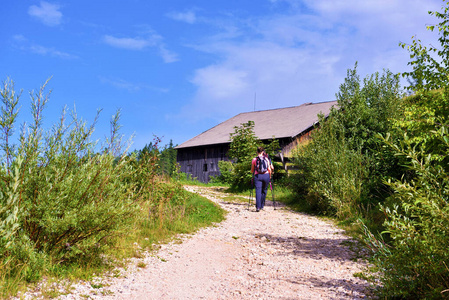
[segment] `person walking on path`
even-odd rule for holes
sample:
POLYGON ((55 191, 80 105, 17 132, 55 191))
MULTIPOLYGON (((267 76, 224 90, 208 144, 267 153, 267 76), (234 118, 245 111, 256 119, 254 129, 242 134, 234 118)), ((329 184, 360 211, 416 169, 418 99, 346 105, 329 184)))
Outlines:
POLYGON ((271 172, 271 164, 268 158, 264 155, 265 152, 263 147, 258 147, 257 152, 257 156, 252 159, 251 168, 251 173, 253 174, 256 198, 256 212, 258 212, 264 208, 267 191, 270 180, 271 172))

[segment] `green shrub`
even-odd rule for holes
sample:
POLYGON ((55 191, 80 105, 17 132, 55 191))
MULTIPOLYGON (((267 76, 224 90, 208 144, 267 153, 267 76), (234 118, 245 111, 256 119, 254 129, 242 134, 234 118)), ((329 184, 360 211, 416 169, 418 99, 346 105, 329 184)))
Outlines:
POLYGON ((449 1, 443 1, 443 12, 428 12, 441 20, 438 24, 426 26, 431 32, 437 27, 439 46, 425 46, 414 36, 411 44, 401 43, 410 53, 412 71, 403 74, 412 83, 408 89, 416 93, 404 101, 403 114, 394 119, 394 124, 405 134, 393 137, 384 134, 383 142, 397 156, 401 157, 407 168, 400 180, 391 179, 387 182, 394 192, 383 206, 383 211, 386 216, 385 224, 388 244, 381 242, 371 234, 367 235, 367 241, 373 245, 374 253, 374 263, 377 268, 378 279, 382 281, 382 291, 385 296, 409 299, 449 299, 449 236, 447 232, 449 225, 449 160, 448 156, 449 146, 449 98, 448 69, 449 29, 447 25, 449 8, 449 1))
POLYGON ((28 127, 24 127, 19 137, 19 144, 13 143, 14 127, 17 115, 16 107, 19 99, 14 91, 14 87, 12 81, 6 81, 1 92, 2 97, 1 118, 1 148, 3 152, 0 169, 0 216, 0 263, 3 279, 12 278, 22 278, 29 281, 38 280, 43 273, 54 265, 90 257, 98 257, 119 234, 125 231, 131 219, 139 207, 138 202, 149 196, 147 189, 154 175, 151 163, 143 170, 141 165, 132 164, 122 150, 121 139, 118 134, 119 126, 119 111, 111 122, 111 136, 100 151, 96 150, 97 145, 90 140, 98 115, 93 124, 88 126, 72 112, 71 121, 67 124, 65 108, 59 122, 51 130, 45 131, 42 124, 43 112, 50 94, 44 94, 45 84, 37 93, 31 93, 31 108, 33 120, 28 127))
MULTIPOLYGON (((389 205, 384 205, 383 210, 386 216, 385 226, 390 242, 388 246, 381 245, 372 235, 368 240, 375 248, 374 262, 383 286, 383 293, 389 296, 398 296, 410 299, 439 299, 443 296, 448 297, 449 281, 449 237, 447 233, 449 226, 449 179, 447 171, 448 165, 444 166, 434 163, 431 155, 426 155, 425 148, 416 148, 414 142, 405 135, 403 142, 398 145, 386 139, 386 143, 395 149, 398 155, 406 156, 410 160, 409 167, 416 175, 413 180, 390 181, 389 185, 396 191, 391 197, 389 205)), ((438 137, 442 147, 449 149, 449 137, 447 127, 442 127, 438 132, 434 132, 434 142, 438 137)))
POLYGON ((296 157, 295 161, 302 171, 301 175, 295 177, 302 182, 303 194, 303 201, 306 201, 308 206, 318 212, 326 214, 335 214, 338 218, 343 219, 357 215, 357 211, 361 200, 366 192, 363 185, 366 180, 368 173, 366 158, 358 151, 349 149, 344 140, 337 133, 327 132, 327 130, 334 131, 333 127, 329 123, 319 132, 320 136, 316 136, 313 142, 304 147, 296 153, 296 157))
MULTIPOLYGON (((11 179, 9 182, 0 182, 1 187, 0 192, 0 203, 2 204, 0 208, 0 258, 5 254, 3 253, 10 251, 13 247, 14 243, 13 239, 15 238, 17 232, 20 228, 19 217, 22 212, 19 206, 19 195, 18 191, 20 179, 19 176, 19 170, 21 163, 21 159, 17 159, 13 167, 11 179)), ((2 174, 3 179, 6 174, 2 174)), ((0 171, 5 172, 2 168, 0 171)))
POLYGON ((359 77, 355 66, 354 70, 348 70, 348 74, 337 95, 338 108, 333 108, 327 119, 320 115, 319 128, 312 133, 310 142, 299 147, 294 155, 294 161, 299 170, 296 187, 302 198, 298 201, 307 201, 309 207, 316 209, 320 212, 335 215, 343 220, 349 218, 354 220, 361 216, 370 218, 373 211, 377 212, 378 204, 388 197, 390 192, 384 182, 385 177, 401 169, 398 165, 398 160, 391 151, 382 147, 376 134, 388 132, 392 127, 391 119, 400 112, 399 108, 402 100, 399 90, 399 78, 387 70, 381 75, 377 73, 367 77, 362 82, 359 77))
POLYGON ((234 167, 232 162, 230 161, 219 161, 218 164, 220 172, 220 175, 216 180, 221 183, 231 183, 233 178, 234 171, 234 167))

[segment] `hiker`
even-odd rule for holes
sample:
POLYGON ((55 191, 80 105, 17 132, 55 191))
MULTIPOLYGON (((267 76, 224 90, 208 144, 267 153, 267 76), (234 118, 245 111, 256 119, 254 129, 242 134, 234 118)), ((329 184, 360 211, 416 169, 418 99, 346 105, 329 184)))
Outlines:
POLYGON ((256 212, 258 212, 264 208, 267 191, 270 180, 271 172, 271 164, 268 158, 264 154, 265 152, 263 147, 257 147, 257 156, 252 159, 251 168, 251 173, 253 174, 254 182, 256 197, 256 212))

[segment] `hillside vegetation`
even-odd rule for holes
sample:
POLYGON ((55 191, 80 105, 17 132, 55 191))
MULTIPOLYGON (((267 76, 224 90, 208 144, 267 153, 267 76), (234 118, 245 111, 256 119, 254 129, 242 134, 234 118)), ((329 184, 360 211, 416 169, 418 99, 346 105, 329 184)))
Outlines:
MULTIPOLYGON (((13 295, 22 287, 45 278, 89 278, 120 263, 121 259, 139 254, 141 250, 151 249, 152 245, 177 233, 194 231, 197 227, 223 220, 223 211, 209 201, 184 191, 181 185, 161 178, 158 166, 159 155, 157 151, 139 151, 127 155, 119 130, 120 111, 111 119, 111 136, 101 145, 92 142, 91 137, 99 115, 90 126, 76 116, 76 112, 62 112, 59 122, 46 131, 42 122, 44 111, 49 99, 49 93, 45 94, 45 84, 35 93, 31 93, 32 122, 17 133, 16 128, 20 95, 15 91, 13 81, 7 79, 1 89, 0 138, 1 143, 0 192, 0 297, 13 295)), ((47 294, 52 298, 56 294, 47 294)))
POLYGON ((332 110, 328 118, 321 117, 319 130, 314 131, 311 142, 298 148, 295 157, 296 164, 300 171, 290 185, 298 196, 296 202, 312 211, 335 216, 347 225, 357 226, 363 231, 367 243, 372 249, 373 272, 367 275, 382 282, 381 296, 409 299, 430 299, 449 298, 449 236, 447 232, 449 225, 449 134, 449 89, 448 74, 449 54, 448 3, 443 12, 430 12, 442 21, 436 26, 428 26, 429 30, 439 30, 439 48, 422 46, 419 40, 414 39, 411 45, 400 44, 410 52, 412 72, 401 74, 411 82, 408 96, 400 91, 399 76, 385 70, 382 74, 376 73, 361 80, 357 72, 357 65, 350 71, 336 96, 338 101, 338 108, 332 110))

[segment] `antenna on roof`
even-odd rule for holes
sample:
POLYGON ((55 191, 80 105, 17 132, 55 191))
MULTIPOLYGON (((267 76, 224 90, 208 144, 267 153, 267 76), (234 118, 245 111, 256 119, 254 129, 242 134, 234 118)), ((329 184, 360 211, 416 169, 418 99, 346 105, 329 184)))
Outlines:
POLYGON ((256 93, 255 91, 254 98, 254 111, 256 111, 256 93))

